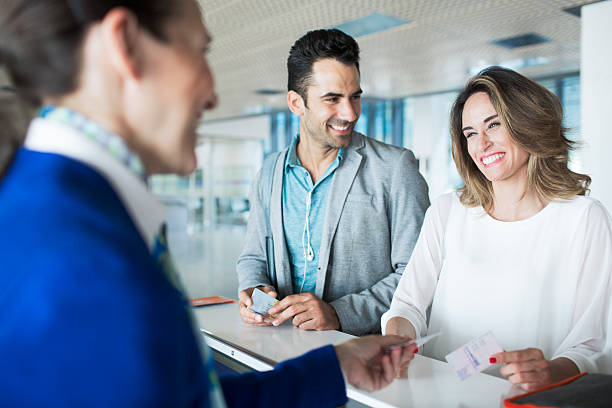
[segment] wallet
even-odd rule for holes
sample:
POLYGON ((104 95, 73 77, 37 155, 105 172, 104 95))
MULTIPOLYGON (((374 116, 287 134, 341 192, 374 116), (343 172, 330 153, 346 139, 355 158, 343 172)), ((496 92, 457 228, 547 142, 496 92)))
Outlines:
POLYGON ((504 407, 509 408, 607 408, 612 407, 612 375, 582 373, 575 376, 521 395, 504 400, 504 407))

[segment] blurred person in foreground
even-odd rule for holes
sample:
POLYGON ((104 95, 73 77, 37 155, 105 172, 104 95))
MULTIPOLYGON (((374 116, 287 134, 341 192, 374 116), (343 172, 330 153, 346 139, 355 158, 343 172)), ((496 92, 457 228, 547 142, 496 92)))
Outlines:
POLYGON ((274 406, 279 400, 293 406, 337 406, 346 402, 344 378, 358 387, 373 391, 391 382, 400 363, 414 355, 407 347, 387 354, 384 347, 404 340, 398 336, 355 339, 334 347, 327 346, 278 365, 273 371, 216 379, 212 356, 192 327, 187 303, 169 279, 161 225, 164 219, 163 208, 147 189, 146 176, 157 173, 187 174, 195 169, 196 125, 204 110, 214 108, 216 101, 212 75, 205 57, 210 41, 196 1, 42 0, 7 0, 0 12, 0 55, 19 95, 40 105, 39 116, 31 122, 23 148, 19 148, 0 183, 0 230, 4 235, 0 248, 0 286, 2 290, 0 313, 0 400, 4 406, 121 407, 156 406, 179 407, 274 406))
MULTIPOLYGON (((424 354, 439 360, 472 339, 490 330, 507 351, 492 355, 489 361, 495 365, 488 372, 506 377, 512 383, 531 390, 586 371, 612 374, 607 337, 607 326, 611 297, 610 278, 612 274, 612 223, 606 210, 597 199, 586 197, 591 177, 573 171, 568 167, 569 153, 574 144, 566 138, 560 101, 547 89, 514 71, 492 66, 471 79, 455 101, 450 120, 453 158, 465 185, 457 191, 441 196, 427 212, 419 240, 394 296, 390 310, 382 316, 383 332, 415 337, 438 332, 444 333, 424 346, 424 354)), ((407 367, 403 366, 398 374, 403 375, 407 367)))

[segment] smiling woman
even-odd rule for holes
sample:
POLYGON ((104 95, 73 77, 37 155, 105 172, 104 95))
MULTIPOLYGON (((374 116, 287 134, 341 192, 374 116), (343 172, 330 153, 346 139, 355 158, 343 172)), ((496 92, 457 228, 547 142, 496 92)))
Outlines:
MULTIPOLYGON (((562 125, 563 115, 561 104, 557 97, 539 84, 513 71, 498 67, 491 67, 472 78, 457 98, 451 112, 450 125, 453 157, 465 185, 460 190, 461 203, 469 207, 482 206, 490 211, 493 204, 493 180, 487 177, 495 177, 492 167, 498 167, 499 161, 514 161, 514 166, 520 166, 527 155, 525 171, 526 189, 534 191, 540 199, 570 198, 576 195, 584 195, 590 183, 590 176, 571 171, 568 167, 569 153, 575 144, 564 136, 565 130, 562 125), (478 153, 476 143, 488 143, 500 139, 517 154, 512 157, 499 158, 485 167, 481 159, 486 156, 500 152, 482 150, 478 153), (475 132, 484 125, 488 126, 486 132, 475 132), (469 118, 468 113, 475 116, 469 118)), ((489 145, 481 148, 492 149, 489 145)))
POLYGON ((474 338, 491 331, 506 351, 489 356, 491 364, 502 363, 501 368, 491 367, 489 373, 502 376, 529 391, 585 371, 612 373, 607 326, 611 300, 612 252, 612 222, 605 208, 595 199, 584 197, 591 179, 568 169, 568 151, 573 145, 564 135, 560 102, 545 88, 515 72, 494 66, 472 78, 457 98, 451 113, 453 157, 465 184, 456 192, 443 195, 435 201, 427 212, 418 242, 395 293, 390 310, 382 316, 382 329, 389 333, 413 336, 431 331, 445 333, 425 346, 425 354, 440 359, 474 338))

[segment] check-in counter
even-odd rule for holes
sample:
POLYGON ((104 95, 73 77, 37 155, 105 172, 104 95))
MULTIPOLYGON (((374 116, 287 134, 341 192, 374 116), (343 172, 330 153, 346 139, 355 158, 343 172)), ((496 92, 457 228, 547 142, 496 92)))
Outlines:
MULTIPOLYGON (((419 407, 489 408, 502 406, 503 399, 521 393, 520 389, 511 386, 508 381, 485 374, 478 374, 464 381, 460 380, 449 364, 417 354, 410 365, 407 379, 397 379, 390 385, 382 390, 370 393, 347 385, 347 395, 351 399, 373 407, 419 407)), ((338 331, 305 331, 294 327, 288 322, 278 327, 259 327, 247 325, 240 320, 237 303, 197 308, 193 310, 201 331, 205 335, 208 345, 216 351, 242 364, 259 371, 269 370, 278 362, 298 356, 320 346, 341 343, 354 337, 338 331)))

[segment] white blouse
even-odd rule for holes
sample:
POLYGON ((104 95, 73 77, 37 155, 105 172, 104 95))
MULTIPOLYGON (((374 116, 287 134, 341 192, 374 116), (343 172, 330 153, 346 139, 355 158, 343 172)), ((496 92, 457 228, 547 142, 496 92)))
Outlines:
POLYGON ((444 334, 424 346, 424 355, 441 360, 449 353, 474 338, 491 330, 505 350, 516 350, 531 347, 541 348, 546 359, 565 357, 576 363, 580 371, 612 373, 612 360, 606 338, 611 296, 610 278, 612 274, 612 221, 602 204, 595 199, 579 196, 569 200, 555 200, 529 219, 513 222, 500 222, 491 217, 481 208, 467 208, 460 203, 456 192, 438 198, 427 211, 419 239, 394 295, 390 309, 382 317, 383 334, 390 317, 401 316, 411 322, 419 336, 440 331, 444 334))

